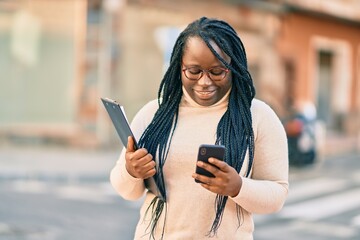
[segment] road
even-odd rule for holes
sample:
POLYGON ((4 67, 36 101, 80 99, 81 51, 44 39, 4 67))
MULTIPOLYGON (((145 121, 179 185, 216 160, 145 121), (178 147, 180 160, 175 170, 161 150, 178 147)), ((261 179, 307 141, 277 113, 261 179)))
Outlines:
MULTIPOLYGON (((132 202, 123 200, 115 194, 108 181, 108 173, 116 158, 117 152, 95 154, 91 152, 83 153, 68 151, 36 151, 28 150, 20 153, 16 151, 0 151, 0 240, 26 240, 99 239, 113 240, 117 239, 132 239, 136 223, 138 219, 138 210, 142 201, 132 202), (11 159, 11 163, 6 160, 11 159)), ((319 165, 303 168, 291 168, 290 173, 290 192, 289 197, 283 209, 278 213, 270 215, 255 215, 255 232, 254 239, 258 240, 305 239, 317 240, 354 239, 360 239, 360 158, 358 154, 349 154, 341 157, 327 159, 319 165)))
POLYGON ((119 151, 109 150, 99 151, 76 149, 50 148, 13 148, 0 148, 0 240, 75 240, 82 239, 95 240, 104 239, 109 240, 132 239, 138 216, 138 209, 141 202, 127 202, 116 195, 109 182, 109 173, 119 155, 119 151))
POLYGON ((132 239, 136 221, 137 221, 138 209, 139 204, 126 202, 114 195, 108 185, 104 183, 94 183, 90 184, 78 183, 63 184, 57 183, 46 183, 35 181, 25 182, 19 181, 15 181, 11 183, 0 183, 0 190, 1 201, 0 210, 0 240, 39 239, 37 240, 84 239, 92 240, 107 239, 111 240, 120 239, 132 239))
POLYGON ((348 239, 360 239, 360 155, 356 154, 346 156, 338 157, 326 160, 318 166, 309 167, 297 169, 291 169, 290 180, 290 190, 288 198, 284 207, 279 213, 267 216, 255 215, 256 224, 255 239, 270 240, 270 239, 285 240, 309 239, 313 240, 348 239))

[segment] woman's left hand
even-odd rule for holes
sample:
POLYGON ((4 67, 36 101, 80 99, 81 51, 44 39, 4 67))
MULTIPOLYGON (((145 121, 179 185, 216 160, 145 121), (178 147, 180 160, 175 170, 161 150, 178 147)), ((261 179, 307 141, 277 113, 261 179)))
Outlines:
POLYGON ((230 166, 225 162, 214 158, 209 158, 209 163, 207 163, 200 161, 197 162, 197 166, 203 168, 211 173, 216 177, 209 177, 195 173, 191 176, 194 178, 202 182, 201 185, 203 187, 214 193, 221 195, 233 197, 237 196, 240 191, 242 183, 242 179, 234 168, 230 166))

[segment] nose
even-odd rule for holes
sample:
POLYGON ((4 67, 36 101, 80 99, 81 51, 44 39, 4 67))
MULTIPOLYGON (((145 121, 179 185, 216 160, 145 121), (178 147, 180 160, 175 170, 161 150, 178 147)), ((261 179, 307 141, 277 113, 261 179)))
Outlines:
POLYGON ((202 76, 201 77, 198 81, 198 84, 201 85, 211 85, 212 83, 212 81, 209 76, 209 73, 204 71, 202 76))

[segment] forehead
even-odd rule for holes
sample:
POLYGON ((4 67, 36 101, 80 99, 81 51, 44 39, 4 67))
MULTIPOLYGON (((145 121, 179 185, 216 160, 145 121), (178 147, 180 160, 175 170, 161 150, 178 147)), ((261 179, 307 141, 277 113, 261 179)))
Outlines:
MULTIPOLYGON (((183 61, 187 60, 189 61, 202 62, 206 62, 210 64, 212 62, 220 62, 212 52, 205 42, 204 40, 199 37, 195 36, 197 37, 191 37, 187 39, 184 50, 183 55, 183 61)), ((210 40, 210 44, 215 51, 223 58, 226 60, 224 61, 230 62, 230 57, 224 53, 222 49, 212 40, 210 40)))

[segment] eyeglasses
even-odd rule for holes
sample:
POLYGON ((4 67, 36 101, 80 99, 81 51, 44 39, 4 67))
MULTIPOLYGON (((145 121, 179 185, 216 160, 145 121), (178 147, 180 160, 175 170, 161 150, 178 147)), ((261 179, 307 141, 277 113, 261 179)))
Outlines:
POLYGON ((214 67, 207 70, 199 68, 200 67, 185 67, 185 68, 181 70, 183 71, 185 76, 190 80, 195 81, 199 80, 203 76, 204 72, 208 77, 210 79, 213 81, 220 81, 224 79, 229 71, 229 69, 221 67, 214 67))

